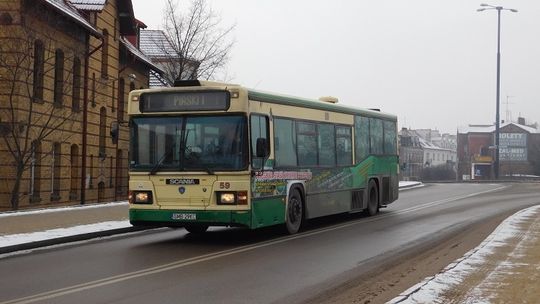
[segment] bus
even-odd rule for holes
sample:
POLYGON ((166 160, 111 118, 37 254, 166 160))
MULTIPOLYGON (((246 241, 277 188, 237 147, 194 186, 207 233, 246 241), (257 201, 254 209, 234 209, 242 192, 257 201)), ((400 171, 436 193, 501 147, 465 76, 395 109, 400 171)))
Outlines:
POLYGON ((174 87, 166 88, 135 90, 130 93, 128 108, 130 139, 129 162, 129 219, 133 226, 184 227, 189 233, 203 233, 211 226, 238 226, 253 229, 281 224, 289 234, 297 233, 307 220, 330 215, 363 211, 371 216, 398 198, 398 180, 397 117, 374 109, 363 109, 338 104, 336 97, 327 97, 316 100, 265 92, 231 84, 195 80, 177 82, 174 87))

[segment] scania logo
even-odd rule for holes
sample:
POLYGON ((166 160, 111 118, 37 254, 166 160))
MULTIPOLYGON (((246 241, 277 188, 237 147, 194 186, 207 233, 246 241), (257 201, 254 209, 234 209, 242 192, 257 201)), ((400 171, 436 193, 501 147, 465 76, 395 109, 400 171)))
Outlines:
POLYGON ((178 189, 180 194, 184 194, 186 190, 186 188, 184 187, 179 187, 178 189))
POLYGON ((199 179, 180 178, 178 179, 166 179, 166 184, 171 185, 197 185, 200 183, 199 179))

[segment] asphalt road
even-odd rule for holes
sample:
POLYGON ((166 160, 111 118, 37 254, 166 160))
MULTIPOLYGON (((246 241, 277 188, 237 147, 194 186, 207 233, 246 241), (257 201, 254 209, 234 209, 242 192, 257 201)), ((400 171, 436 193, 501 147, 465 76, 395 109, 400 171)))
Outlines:
POLYGON ((240 229, 213 229, 202 236, 191 235, 182 230, 160 229, 49 249, 0 259, 0 303, 242 303, 298 303, 313 297, 322 292, 346 282, 368 270, 383 265, 386 258, 397 255, 413 247, 432 242, 464 227, 511 210, 517 210, 540 203, 540 184, 437 184, 401 192, 400 199, 374 217, 358 215, 337 216, 310 222, 302 233, 286 237, 279 228, 251 231, 240 229))

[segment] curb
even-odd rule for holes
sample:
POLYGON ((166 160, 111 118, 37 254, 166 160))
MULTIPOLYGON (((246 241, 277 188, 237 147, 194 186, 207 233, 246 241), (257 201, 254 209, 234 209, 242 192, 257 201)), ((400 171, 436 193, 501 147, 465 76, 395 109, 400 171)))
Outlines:
POLYGON ((125 228, 120 228, 87 233, 55 238, 44 240, 8 246, 4 247, 0 247, 0 254, 12 253, 17 251, 28 250, 44 247, 55 245, 87 240, 102 237, 110 236, 114 235, 140 231, 150 229, 147 227, 127 227, 125 228))

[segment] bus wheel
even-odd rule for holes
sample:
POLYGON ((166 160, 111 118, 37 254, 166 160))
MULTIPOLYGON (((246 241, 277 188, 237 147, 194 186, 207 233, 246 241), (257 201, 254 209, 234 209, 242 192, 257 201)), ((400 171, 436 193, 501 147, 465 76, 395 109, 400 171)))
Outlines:
POLYGON ((302 224, 303 216, 303 207, 301 195, 297 189, 292 189, 289 196, 286 214, 286 226, 288 234, 294 234, 298 232, 302 224))
POLYGON ((365 210, 367 215, 372 216, 376 214, 379 210, 379 195, 377 186, 376 182, 373 179, 369 181, 368 190, 368 205, 366 210, 365 210))
POLYGON ((207 231, 207 230, 209 226, 207 225, 195 224, 191 224, 193 225, 187 225, 183 227, 189 232, 195 234, 201 234, 207 231))

